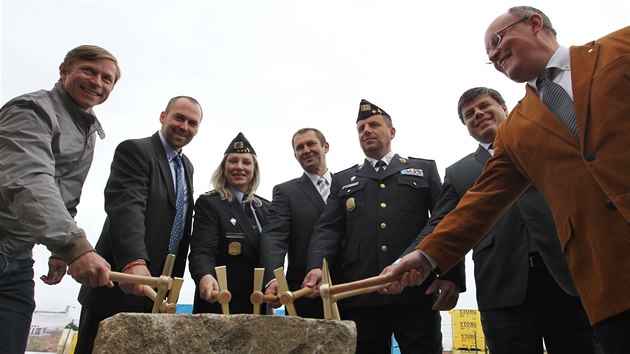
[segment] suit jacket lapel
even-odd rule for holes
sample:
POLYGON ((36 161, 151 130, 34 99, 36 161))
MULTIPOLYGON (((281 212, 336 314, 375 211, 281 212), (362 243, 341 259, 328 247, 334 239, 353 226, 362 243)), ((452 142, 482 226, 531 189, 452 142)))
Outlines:
POLYGON ((516 112, 526 119, 543 128, 553 134, 563 139, 569 143, 578 146, 578 141, 564 125, 555 114, 548 109, 531 86, 526 85, 526 95, 519 103, 521 104, 512 112, 516 112))
POLYGON ((366 159, 365 159, 363 163, 363 164, 357 166, 356 169, 357 175, 363 177, 374 179, 378 180, 380 176, 378 174, 375 170, 371 163, 366 159))
POLYGON ((318 211, 323 211, 325 204, 319 192, 315 187, 309 177, 304 173, 301 178, 297 182, 297 187, 304 193, 308 200, 309 200, 314 204, 318 211))
POLYGON ((474 158, 483 165, 484 167, 486 163, 491 157, 490 153, 483 146, 479 145, 479 146, 475 153, 474 154, 474 158))
POLYGON ((186 221, 187 223, 193 219, 191 219, 194 206, 194 202, 193 177, 193 167, 189 159, 183 154, 184 167, 187 184, 187 191, 188 197, 186 221))
POLYGON ((409 164, 408 163, 405 159, 401 159, 399 155, 396 154, 392 159, 384 172, 378 175, 383 179, 384 179, 392 175, 399 173, 401 169, 403 169, 405 165, 409 164))
POLYGON ((186 178, 187 188, 187 192, 189 200, 189 205, 194 200, 193 179, 193 167, 190 161, 186 156, 182 154, 183 158, 183 164, 186 178))
POLYGON ((593 74, 595 72, 595 68, 599 52, 599 43, 593 42, 584 46, 570 47, 570 62, 572 68, 581 68, 579 73, 574 70, 571 71, 574 104, 579 137, 581 142, 586 136, 586 129, 588 116, 588 109, 590 102, 590 97, 593 74))
MULTIPOLYGON (((266 215, 267 217, 267 212, 263 210, 263 206, 259 207, 254 206, 254 211, 260 223, 262 228, 267 224, 267 220, 266 215)), ((261 235, 262 234, 262 230, 260 230, 261 235)))
POLYGON ((176 207, 176 197, 175 188, 169 162, 167 157, 166 152, 157 132, 155 134, 151 136, 151 141, 153 145, 156 156, 157 161, 161 172, 162 177, 167 187, 168 199, 174 208, 176 207))

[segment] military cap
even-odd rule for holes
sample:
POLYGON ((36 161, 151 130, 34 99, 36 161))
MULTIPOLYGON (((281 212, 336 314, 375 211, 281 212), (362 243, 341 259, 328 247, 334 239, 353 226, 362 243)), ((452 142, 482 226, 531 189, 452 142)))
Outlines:
POLYGON ((377 106, 364 99, 362 99, 360 103, 360 107, 357 119, 357 122, 375 115, 381 115, 386 116, 391 118, 385 111, 381 109, 377 106))
POLYGON ((255 151, 249 142, 245 137, 241 131, 232 141, 226 150, 225 155, 232 153, 251 153, 252 155, 256 155, 255 151))

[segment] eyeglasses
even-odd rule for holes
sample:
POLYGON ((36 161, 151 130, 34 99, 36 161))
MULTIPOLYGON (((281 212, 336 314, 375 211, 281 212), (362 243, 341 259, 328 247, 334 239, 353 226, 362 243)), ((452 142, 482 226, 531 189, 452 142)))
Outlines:
MULTIPOLYGON (((529 17, 524 17, 500 29, 494 33, 492 38, 490 40, 487 45, 487 51, 494 50, 501 44, 503 37, 498 33, 505 32, 512 27, 516 25, 529 19, 529 17)), ((489 64, 493 64, 493 61, 488 58, 487 62, 485 63, 489 64)))

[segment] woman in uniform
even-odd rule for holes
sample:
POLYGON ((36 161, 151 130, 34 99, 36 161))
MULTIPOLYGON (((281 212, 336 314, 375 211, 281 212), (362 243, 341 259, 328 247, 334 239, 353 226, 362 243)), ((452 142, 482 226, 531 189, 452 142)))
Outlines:
MULTIPOLYGON (((220 290, 215 270, 215 266, 226 266, 228 289, 232 295, 229 305, 230 314, 243 313, 253 313, 253 306, 250 301, 250 296, 254 290, 253 285, 254 268, 259 267, 259 243, 262 229, 266 223, 266 216, 270 203, 254 194, 260 182, 260 173, 255 151, 243 134, 239 133, 228 147, 220 164, 213 174, 212 179, 213 190, 202 195, 196 200, 189 264, 191 275, 197 286, 195 294, 193 313, 221 313, 221 306, 212 295, 213 290, 220 290)), ((265 312, 265 306, 262 306, 261 314, 265 312)))

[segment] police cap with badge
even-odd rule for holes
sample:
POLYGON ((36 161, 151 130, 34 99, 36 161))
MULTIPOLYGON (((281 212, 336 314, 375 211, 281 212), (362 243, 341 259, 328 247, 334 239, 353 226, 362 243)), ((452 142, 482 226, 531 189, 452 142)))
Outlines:
MULTIPOLYGON (((255 156, 256 155, 255 151, 248 140, 247 140, 242 132, 239 132, 237 136, 232 140, 225 152, 224 155, 227 155, 231 153, 250 153, 255 156)), ((235 256, 240 255, 242 251, 242 247, 241 242, 244 237, 242 233, 229 232, 225 234, 228 242, 228 254, 235 256)), ((230 221, 235 226, 236 221, 233 217, 230 221)))
POLYGON ((251 145, 242 132, 239 132, 238 134, 232 141, 226 150, 224 155, 231 153, 250 153, 255 156, 256 155, 255 151, 251 145))
POLYGON ((391 119, 391 117, 383 110, 377 106, 364 99, 362 99, 360 103, 360 107, 357 119, 357 123, 362 120, 370 117, 376 115, 382 115, 387 117, 391 119))

